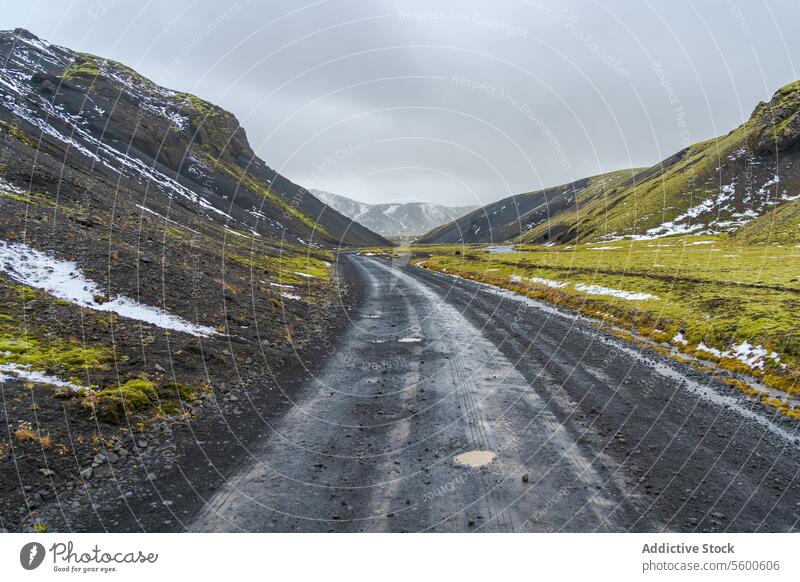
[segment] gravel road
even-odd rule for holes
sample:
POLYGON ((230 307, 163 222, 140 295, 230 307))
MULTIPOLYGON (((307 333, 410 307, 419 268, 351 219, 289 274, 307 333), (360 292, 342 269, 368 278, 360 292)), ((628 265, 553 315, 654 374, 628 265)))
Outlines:
POLYGON ((189 528, 199 531, 797 531, 800 512, 798 425, 777 417, 724 384, 697 371, 614 338, 589 321, 498 289, 374 257, 343 255, 365 296, 336 345, 336 354, 303 381, 294 404, 251 449, 246 462, 210 497, 189 528))

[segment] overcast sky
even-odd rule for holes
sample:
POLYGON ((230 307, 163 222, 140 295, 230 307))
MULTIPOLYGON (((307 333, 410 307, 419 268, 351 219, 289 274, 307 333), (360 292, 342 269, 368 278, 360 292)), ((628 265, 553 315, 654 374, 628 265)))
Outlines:
POLYGON ((796 0, 648 0, 556 1, 316 0, 131 2, 122 0, 38 1, 0 1, 0 29, 24 27, 48 41, 125 62, 163 86, 195 93, 234 112, 246 130, 253 148, 269 165, 303 186, 337 192, 365 202, 422 200, 454 205, 486 203, 506 196, 622 168, 652 165, 687 144, 726 133, 748 117, 756 104, 798 77, 794 55, 800 56, 800 3, 796 0))

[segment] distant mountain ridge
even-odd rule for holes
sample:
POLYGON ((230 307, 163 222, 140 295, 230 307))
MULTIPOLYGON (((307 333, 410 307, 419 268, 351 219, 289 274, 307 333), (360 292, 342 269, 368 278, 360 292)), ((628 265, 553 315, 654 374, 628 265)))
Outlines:
POLYGON ((544 244, 625 239, 653 239, 678 234, 704 234, 731 233, 755 242, 799 243, 800 239, 800 80, 778 89, 769 102, 759 103, 748 120, 728 134, 689 146, 648 169, 624 170, 578 180, 568 184, 510 197, 479 209, 453 222, 428 232, 419 239, 419 243, 478 243, 514 241, 544 244))
POLYGON ((311 193, 337 211, 377 233, 387 237, 409 237, 418 236, 438 226, 454 220, 475 209, 478 206, 449 207, 437 204, 416 202, 371 204, 362 203, 340 195, 320 190, 310 189, 311 193))
POLYGON ((574 182, 545 189, 511 196, 477 209, 454 221, 432 230, 421 237, 417 242, 425 244, 484 243, 509 241, 550 220, 555 216, 574 208, 631 179, 641 170, 636 169, 613 172, 581 179, 574 182))

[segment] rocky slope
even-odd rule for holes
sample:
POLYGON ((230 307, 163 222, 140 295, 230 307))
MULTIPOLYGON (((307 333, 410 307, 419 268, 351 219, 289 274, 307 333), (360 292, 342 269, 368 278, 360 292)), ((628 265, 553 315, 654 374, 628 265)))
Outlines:
POLYGON ((171 462, 173 428, 200 422, 209 414, 222 415, 225 422, 246 412, 238 403, 323 341, 341 317, 341 297, 347 290, 337 288, 335 245, 383 245, 388 241, 333 210, 256 158, 235 116, 197 97, 161 88, 122 64, 49 44, 26 31, 0 32, 0 311, 0 383, 5 401, 0 420, 0 531, 50 527, 44 516, 70 523, 70 507, 81 512, 124 474, 130 488, 171 462))
MULTIPOLYGON (((5 133, 42 156, 49 156, 73 168, 88 168, 100 176, 138 183, 155 203, 169 204, 171 208, 180 208, 204 220, 302 244, 306 242, 357 244, 380 244, 383 239, 322 204, 316 197, 268 167, 251 149, 244 130, 231 113, 192 95, 162 88, 120 63, 48 44, 25 30, 0 33, 0 57, 4 62, 0 83, 3 93, 0 117, 5 133)), ((27 177, 27 167, 9 168, 13 178, 27 177)))
POLYGON ((311 189, 314 195, 345 216, 386 237, 398 238, 419 236, 441 225, 452 221, 476 209, 477 206, 448 207, 437 204, 416 202, 406 203, 365 204, 333 193, 311 189))
POLYGON ((800 87, 799 80, 778 90, 769 102, 759 104, 746 122, 726 135, 690 146, 648 169, 619 172, 581 180, 568 185, 510 198, 478 210, 463 218, 423 236, 421 242, 437 243, 456 242, 486 242, 512 240, 535 243, 658 238, 675 234, 734 233, 749 241, 792 243, 800 242, 800 213, 796 202, 800 196, 800 87))

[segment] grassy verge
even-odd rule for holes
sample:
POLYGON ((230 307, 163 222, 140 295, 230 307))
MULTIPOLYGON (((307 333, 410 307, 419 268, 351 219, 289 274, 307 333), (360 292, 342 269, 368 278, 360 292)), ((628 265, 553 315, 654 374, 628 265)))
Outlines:
POLYGON ((789 395, 800 394, 800 335, 798 326, 800 309, 800 273, 797 269, 800 250, 794 246, 748 245, 728 236, 682 236, 652 240, 566 246, 519 246, 516 252, 496 254, 474 246, 445 246, 411 247, 412 261, 426 268, 492 284, 580 312, 634 332, 662 346, 702 359, 729 371, 757 378, 759 382, 789 395))

